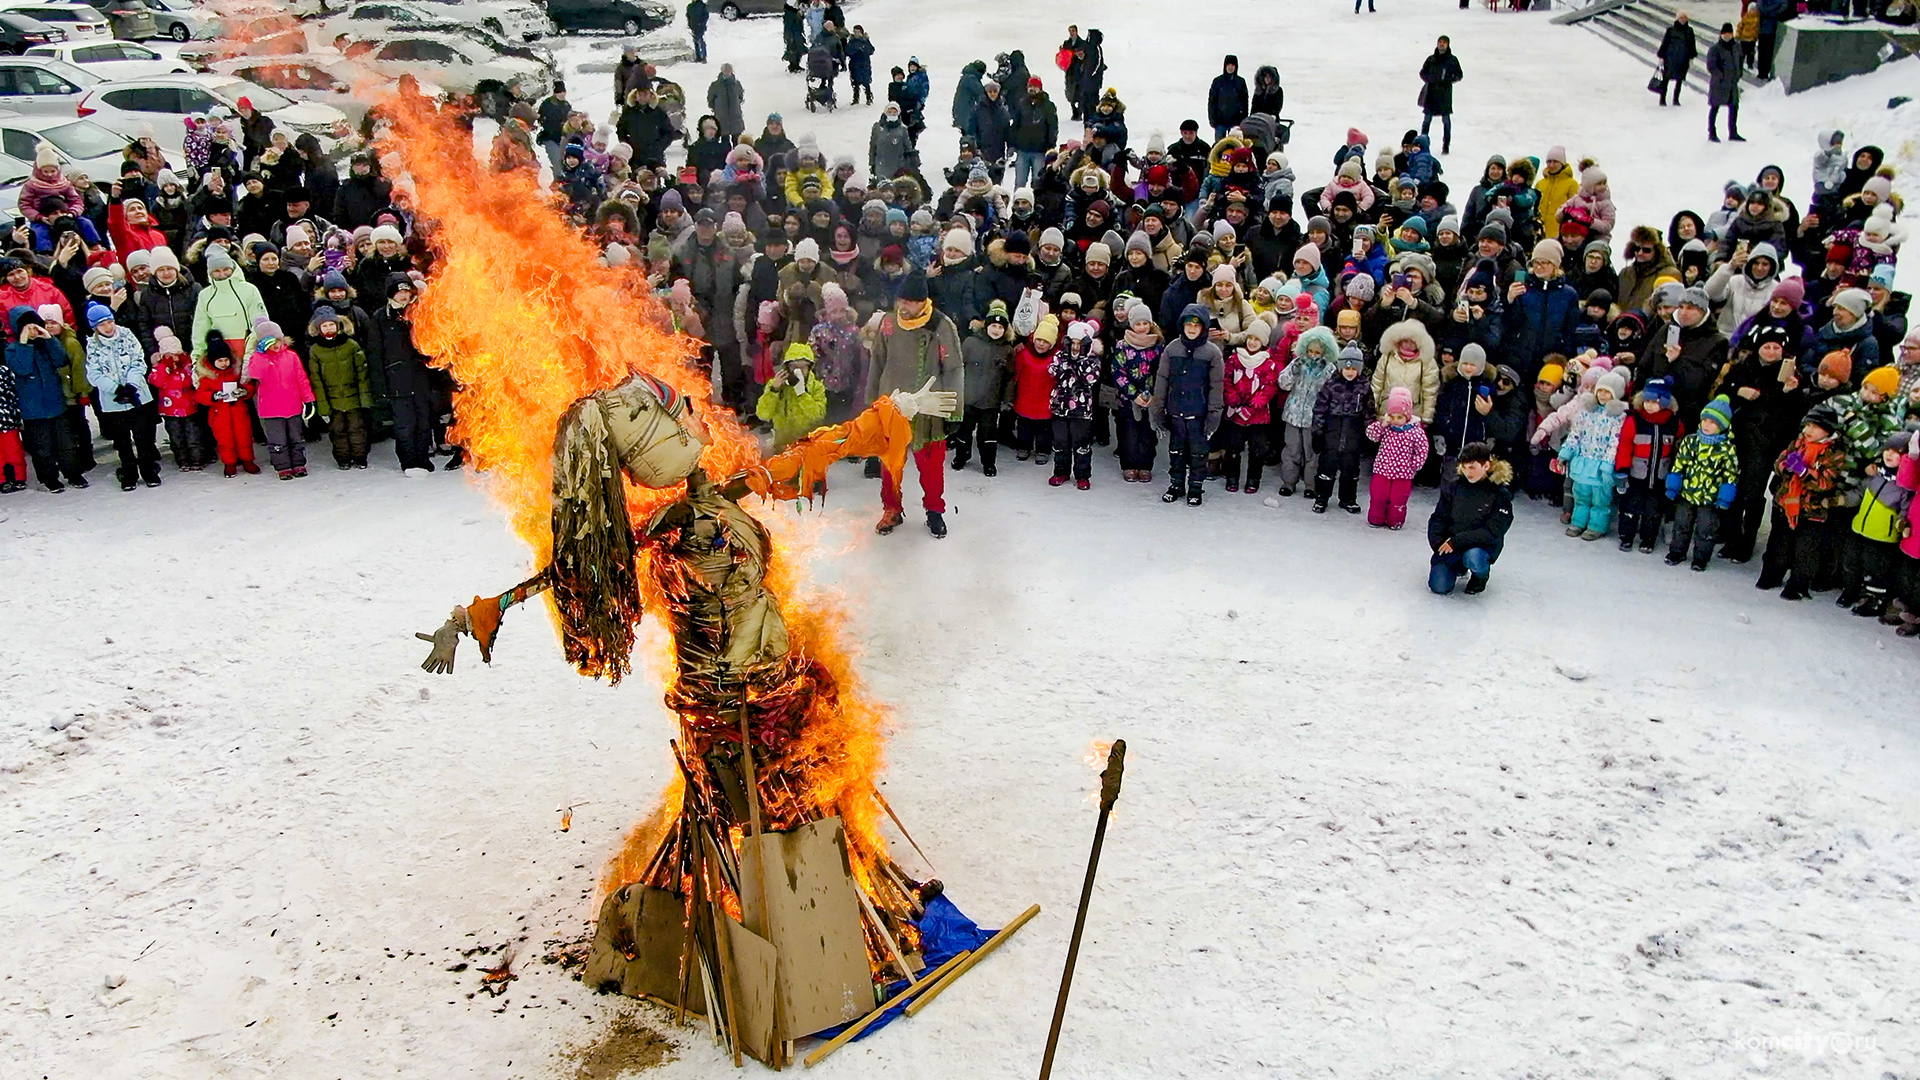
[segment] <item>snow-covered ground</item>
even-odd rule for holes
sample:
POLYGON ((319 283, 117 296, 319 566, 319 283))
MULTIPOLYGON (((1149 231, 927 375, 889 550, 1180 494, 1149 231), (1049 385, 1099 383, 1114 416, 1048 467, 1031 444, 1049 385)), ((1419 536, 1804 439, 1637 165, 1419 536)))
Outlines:
MULTIPOLYGON (((1045 914, 924 1014, 834 1056, 820 1072, 845 1077, 1023 1076, 1039 1057, 1094 817, 1093 741, 1129 739, 1128 782, 1108 845, 1056 1074, 1063 1077, 1912 1077, 1920 1074, 1920 941, 1911 932, 1920 867, 1919 741, 1910 717, 1916 646, 1821 601, 1790 605, 1751 589, 1752 569, 1717 565, 1703 576, 1565 537, 1545 508, 1525 505, 1487 595, 1436 599, 1425 592, 1424 492, 1404 533, 1213 490, 1204 508, 1166 507, 1102 456, 1093 492, 1050 489, 1032 464, 952 478, 947 541, 916 528, 874 539, 875 485, 843 467, 823 514, 769 513, 820 555, 816 575, 849 598, 867 678, 896 711, 886 792, 963 908, 991 927, 1038 901, 1045 914)), ((511 620, 490 668, 469 651, 452 679, 419 673, 420 641, 453 603, 518 581, 528 556, 478 490, 460 475, 402 480, 384 443, 374 472, 337 474, 315 443, 316 475, 299 483, 170 474, 163 489, 0 498, 0 923, 0 1073, 57 1077, 604 1077, 616 1018, 631 1013, 678 1044, 651 1077, 718 1077, 731 1068, 705 1040, 630 1002, 588 994, 539 956, 588 926, 601 864, 667 781, 670 722, 644 672, 617 689, 575 678, 533 611, 511 620), (478 976, 512 943, 520 976, 504 997, 475 996, 478 976)), ((1723 180, 1777 160, 1801 190, 1812 129, 1834 118, 1912 164, 1914 112, 1883 110, 1891 72, 1793 100, 1752 94, 1744 148, 1700 143, 1697 112, 1653 108, 1642 68, 1584 32, 1440 4, 1367 16, 1367 45, 1330 34, 1354 17, 1336 0, 1207 5, 1204 19, 1129 0, 1086 13, 1051 1, 1000 13, 873 0, 851 10, 881 44, 881 68, 913 50, 940 73, 1018 45, 1042 68, 1067 21, 1102 26, 1136 133, 1196 114, 1230 15, 1258 11, 1266 31, 1231 35, 1244 63, 1281 62, 1304 184, 1350 122, 1391 140, 1412 113, 1413 69, 1437 32, 1450 32, 1467 68, 1452 180, 1465 185, 1486 153, 1565 144, 1613 172, 1624 225, 1710 204, 1723 180)), ((801 118, 799 81, 776 73, 778 22, 714 22, 713 57, 740 66, 753 105, 801 118)), ((860 146, 865 109, 811 121, 828 152, 860 146)))

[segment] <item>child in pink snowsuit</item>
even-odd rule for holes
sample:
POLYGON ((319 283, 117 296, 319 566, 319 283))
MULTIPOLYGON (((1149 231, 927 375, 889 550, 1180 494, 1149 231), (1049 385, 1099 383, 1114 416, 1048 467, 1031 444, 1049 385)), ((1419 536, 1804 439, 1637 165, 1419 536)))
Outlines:
POLYGON ((305 366, 290 348, 277 325, 263 318, 256 321, 254 329, 255 347, 245 366, 243 378, 252 385, 255 408, 268 442, 271 461, 281 480, 306 476, 304 414, 314 406, 315 398, 305 366))
POLYGON ((1424 465, 1429 453, 1429 440, 1420 422, 1413 414, 1411 391, 1405 387, 1396 387, 1389 392, 1385 419, 1371 421, 1366 428, 1366 438, 1378 444, 1370 478, 1368 520, 1370 527, 1398 530, 1404 525, 1413 479, 1424 465))

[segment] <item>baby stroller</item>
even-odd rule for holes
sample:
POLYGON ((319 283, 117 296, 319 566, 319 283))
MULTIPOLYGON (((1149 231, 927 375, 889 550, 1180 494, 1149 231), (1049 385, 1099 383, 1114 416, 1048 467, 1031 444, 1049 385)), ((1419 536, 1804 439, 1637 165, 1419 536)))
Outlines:
POLYGON ((810 112, 822 107, 831 113, 836 106, 834 86, 839 70, 833 51, 823 42, 815 44, 807 54, 805 79, 807 92, 805 106, 810 112))

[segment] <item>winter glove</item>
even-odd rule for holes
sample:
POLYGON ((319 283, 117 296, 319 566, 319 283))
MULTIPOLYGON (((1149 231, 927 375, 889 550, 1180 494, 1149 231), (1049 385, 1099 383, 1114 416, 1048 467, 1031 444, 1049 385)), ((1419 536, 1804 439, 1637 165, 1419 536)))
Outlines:
POLYGON ((304 423, 311 425, 316 417, 317 412, 315 404, 311 402, 303 404, 301 416, 304 423))
POLYGON ((1443 435, 1433 434, 1431 438, 1432 453, 1434 457, 1439 458, 1444 457, 1446 452, 1446 441, 1443 435))
POLYGON ((1681 474, 1674 472, 1669 472, 1665 481, 1665 495, 1670 500, 1678 499, 1683 483, 1681 474))
POLYGON ((1628 484, 1628 477, 1626 472, 1622 471, 1616 471, 1614 479, 1614 487, 1616 495, 1625 495, 1628 484))
POLYGON ((1324 431, 1320 430, 1316 430, 1312 433, 1311 440, 1313 449, 1316 455, 1322 454, 1326 452, 1326 436, 1324 431))
POLYGON ((130 384, 121 384, 114 391, 113 399, 116 403, 127 406, 137 406, 140 402, 139 390, 130 384))
POLYGON ((424 671, 437 674, 450 674, 454 668, 457 645, 465 623, 465 609, 456 608, 445 623, 432 634, 416 633, 416 638, 433 643, 428 659, 421 665, 424 671))

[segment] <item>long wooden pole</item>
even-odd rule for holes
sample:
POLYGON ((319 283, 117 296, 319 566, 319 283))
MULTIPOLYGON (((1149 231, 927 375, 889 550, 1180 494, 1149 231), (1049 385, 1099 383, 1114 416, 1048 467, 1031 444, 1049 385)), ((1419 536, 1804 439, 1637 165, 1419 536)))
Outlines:
POLYGON ((1106 768, 1102 774, 1102 794, 1097 826, 1052 1022, 1039 1075, 1040 1080, 1049 1078, 1065 1013, 1108 820, 1120 790, 1124 766, 1125 740, 1115 740, 1111 748, 1106 768))
POLYGON ((931 975, 917 983, 912 983, 884 1003, 807 1056, 804 1063, 807 1068, 813 1067, 832 1053, 856 1037, 890 1009, 934 983, 936 979, 970 956, 968 952, 963 951, 949 960, 931 975))
MULTIPOLYGON (((906 1009, 906 1016, 915 1016, 950 985, 970 970, 976 964, 1000 946, 1029 921, 1040 913, 1041 907, 1036 903, 1003 928, 971 955, 965 963, 941 976, 929 976, 925 981, 937 980, 924 994, 914 1000, 906 1009)), ((947 969, 943 964, 942 971, 947 969)))

